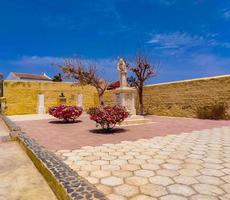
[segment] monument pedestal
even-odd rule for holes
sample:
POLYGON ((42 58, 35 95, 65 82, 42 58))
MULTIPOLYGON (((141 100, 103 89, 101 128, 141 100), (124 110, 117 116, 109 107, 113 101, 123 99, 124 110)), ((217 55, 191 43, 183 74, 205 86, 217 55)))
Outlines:
POLYGON ((120 76, 120 87, 116 89, 114 91, 116 99, 116 105, 121 106, 126 108, 129 113, 129 117, 120 124, 125 126, 128 125, 134 125, 141 124, 152 123, 150 119, 146 119, 144 116, 136 115, 135 102, 135 94, 136 90, 134 88, 128 87, 127 78, 127 73, 126 64, 124 60, 122 59, 120 59, 118 64, 118 68, 120 76))

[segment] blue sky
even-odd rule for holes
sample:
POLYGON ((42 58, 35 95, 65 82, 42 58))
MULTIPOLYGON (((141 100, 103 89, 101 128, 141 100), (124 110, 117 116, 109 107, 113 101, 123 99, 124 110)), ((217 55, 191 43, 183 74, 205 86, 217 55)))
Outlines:
POLYGON ((59 70, 50 64, 55 63, 61 63, 63 59, 75 55, 89 63, 97 63, 100 73, 107 79, 112 81, 117 79, 116 64, 118 57, 124 57, 131 63, 137 51, 141 51, 148 55, 153 63, 158 64, 158 76, 152 79, 152 83, 178 80, 225 74, 230 73, 230 0, 109 0, 89 0, 85 1, 79 0, 0 0, 0 71, 6 76, 11 71, 34 73, 46 72, 51 76, 59 70))

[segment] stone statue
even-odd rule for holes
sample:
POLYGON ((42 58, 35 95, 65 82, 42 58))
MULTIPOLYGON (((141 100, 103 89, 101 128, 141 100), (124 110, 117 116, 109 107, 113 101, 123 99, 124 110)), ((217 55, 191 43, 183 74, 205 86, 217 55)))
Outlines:
POLYGON ((125 62, 123 58, 120 58, 118 64, 118 68, 117 68, 122 74, 122 72, 125 73, 123 72, 127 73, 126 63, 125 62))
POLYGON ((119 59, 119 61, 117 65, 117 68, 119 72, 120 76, 120 87, 126 87, 128 86, 127 81, 127 71, 126 64, 124 60, 125 59, 120 58, 122 59, 119 59))

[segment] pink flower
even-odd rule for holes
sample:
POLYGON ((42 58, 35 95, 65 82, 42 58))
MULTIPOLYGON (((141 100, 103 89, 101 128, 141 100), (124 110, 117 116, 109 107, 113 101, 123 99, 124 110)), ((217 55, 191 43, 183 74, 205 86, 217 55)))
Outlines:
POLYGON ((93 108, 89 109, 88 114, 90 115, 90 119, 101 125, 102 129, 106 129, 108 130, 112 129, 115 125, 120 123, 125 120, 124 119, 128 117, 129 114, 124 107, 114 106, 112 107, 108 106, 104 106, 106 107, 93 108))
POLYGON ((83 109, 81 107, 73 106, 59 105, 61 106, 54 106, 49 108, 49 114, 59 119, 61 119, 67 122, 72 122, 76 120, 82 113, 83 109))

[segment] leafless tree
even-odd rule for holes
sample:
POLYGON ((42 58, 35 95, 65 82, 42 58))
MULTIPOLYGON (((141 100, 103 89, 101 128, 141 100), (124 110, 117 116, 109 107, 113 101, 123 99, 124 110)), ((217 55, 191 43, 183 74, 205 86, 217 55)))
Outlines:
POLYGON ((90 85, 96 88, 98 94, 100 105, 104 105, 103 98, 104 93, 108 86, 108 82, 100 77, 97 69, 96 64, 92 64, 87 67, 82 63, 80 59, 75 58, 73 59, 65 59, 63 65, 59 66, 62 71, 65 75, 65 76, 69 78, 73 78, 74 80, 79 81, 80 84, 85 85, 90 85))
POLYGON ((156 76, 156 67, 153 63, 152 65, 146 55, 139 54, 136 56, 135 63, 133 66, 128 64, 128 69, 131 71, 132 75, 128 78, 128 82, 130 86, 134 87, 137 89, 139 102, 140 108, 140 114, 144 114, 143 94, 143 88, 146 80, 152 78, 150 77, 156 76))

